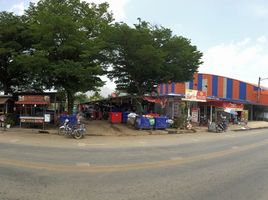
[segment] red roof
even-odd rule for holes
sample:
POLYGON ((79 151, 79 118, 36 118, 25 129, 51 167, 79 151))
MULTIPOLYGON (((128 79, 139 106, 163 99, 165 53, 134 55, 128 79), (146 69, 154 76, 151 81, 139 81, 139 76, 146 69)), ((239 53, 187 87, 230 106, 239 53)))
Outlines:
POLYGON ((49 103, 44 101, 43 102, 41 101, 18 101, 14 103, 17 104, 21 104, 32 105, 36 104, 37 105, 46 105, 49 103))

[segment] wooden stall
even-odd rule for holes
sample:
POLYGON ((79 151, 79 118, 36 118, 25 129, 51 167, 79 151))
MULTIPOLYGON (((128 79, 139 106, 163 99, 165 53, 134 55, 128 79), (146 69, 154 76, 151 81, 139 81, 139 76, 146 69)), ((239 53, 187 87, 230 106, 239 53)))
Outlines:
POLYGON ((25 124, 43 125, 42 126, 44 130, 45 122, 49 122, 46 120, 50 118, 46 116, 46 110, 48 107, 50 103, 50 96, 46 95, 20 95, 22 96, 18 96, 18 100, 19 101, 15 102, 17 111, 19 114, 20 127, 24 124, 25 124))

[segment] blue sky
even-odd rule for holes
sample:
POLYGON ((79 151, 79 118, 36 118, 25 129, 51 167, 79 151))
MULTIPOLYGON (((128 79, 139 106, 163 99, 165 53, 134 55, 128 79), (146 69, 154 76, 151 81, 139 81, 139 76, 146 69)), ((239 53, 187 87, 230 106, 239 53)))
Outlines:
MULTIPOLYGON (((253 83, 257 83, 258 77, 264 78, 268 77, 268 1, 262 0, 172 0, 106 0, 111 4, 111 9, 117 21, 123 21, 129 24, 136 23, 138 17, 154 24, 160 24, 171 29, 177 35, 181 35, 190 39, 204 54, 203 60, 204 64, 199 68, 199 72, 216 74, 238 79, 253 83)), ((28 5, 30 0, 0 0, 0 10, 12 11, 21 14, 28 5)), ((264 80, 261 85, 268 86, 268 80, 264 80)), ((107 88, 113 88, 114 84, 108 83, 107 88)), ((103 0, 92 0, 97 3, 103 2, 103 0)), ((39 0, 32 0, 33 3, 39 0)))

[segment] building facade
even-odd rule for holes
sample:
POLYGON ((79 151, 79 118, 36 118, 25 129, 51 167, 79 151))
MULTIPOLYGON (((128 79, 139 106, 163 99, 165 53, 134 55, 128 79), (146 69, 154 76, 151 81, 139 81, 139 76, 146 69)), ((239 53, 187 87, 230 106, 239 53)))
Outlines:
POLYGON ((178 107, 178 103, 182 101, 180 97, 184 97, 186 89, 201 91, 206 93, 206 102, 192 102, 191 106, 199 109, 199 120, 204 116, 212 120, 217 120, 217 111, 221 111, 226 108, 235 110, 238 114, 239 117, 246 117, 244 116, 240 116, 246 114, 247 119, 252 120, 256 120, 268 117, 268 89, 264 87, 260 87, 260 88, 256 85, 242 81, 226 77, 216 75, 200 73, 195 73, 192 81, 187 82, 183 83, 166 83, 158 85, 158 91, 159 95, 168 99, 167 104, 167 112, 170 117, 176 117, 176 113, 180 113, 174 108, 178 107))

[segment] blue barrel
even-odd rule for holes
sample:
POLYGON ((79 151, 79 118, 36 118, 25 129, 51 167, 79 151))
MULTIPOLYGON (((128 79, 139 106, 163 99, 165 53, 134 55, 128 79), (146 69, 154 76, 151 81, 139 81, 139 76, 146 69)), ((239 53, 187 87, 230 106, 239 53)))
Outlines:
POLYGON ((76 125, 77 124, 77 120, 76 115, 61 115, 59 119, 60 125, 63 125, 66 119, 68 119, 69 120, 69 124, 72 125, 76 125))
POLYGON ((155 123, 154 128, 157 129, 166 129, 168 125, 167 123, 167 119, 169 118, 165 117, 155 117, 155 123))
POLYGON ((152 129, 153 127, 150 122, 150 119, 146 117, 138 116, 137 115, 135 123, 135 127, 138 129, 152 129))
POLYGON ((122 123, 127 123, 128 117, 128 115, 131 113, 127 112, 123 112, 122 115, 122 123))

